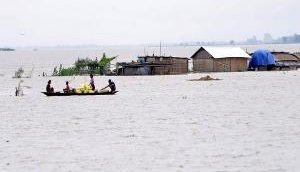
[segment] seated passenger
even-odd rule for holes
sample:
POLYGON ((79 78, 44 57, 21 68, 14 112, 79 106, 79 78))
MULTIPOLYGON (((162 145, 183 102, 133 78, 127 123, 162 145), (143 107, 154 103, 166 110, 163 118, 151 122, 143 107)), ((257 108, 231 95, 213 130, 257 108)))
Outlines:
POLYGON ((70 91, 71 91, 69 86, 69 82, 67 80, 65 89, 62 90, 66 93, 70 93, 70 91))
POLYGON ((54 90, 52 86, 51 88, 51 80, 49 80, 47 85, 46 88, 46 92, 49 93, 54 93, 54 90))
POLYGON ((94 84, 93 74, 90 74, 90 84, 89 84, 93 91, 95 91, 95 82, 94 84))

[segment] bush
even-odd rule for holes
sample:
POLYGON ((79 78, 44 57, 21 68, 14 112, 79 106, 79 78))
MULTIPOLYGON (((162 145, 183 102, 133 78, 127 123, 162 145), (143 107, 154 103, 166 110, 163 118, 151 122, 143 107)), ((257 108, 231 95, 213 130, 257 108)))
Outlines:
POLYGON ((99 61, 90 59, 88 58, 79 58, 75 61, 74 66, 65 68, 61 65, 60 65, 58 70, 56 65, 54 68, 52 75, 53 76, 66 76, 79 75, 92 73, 93 74, 98 74, 102 75, 106 74, 109 69, 110 71, 110 67, 111 61, 115 59, 117 57, 107 58, 104 52, 103 55, 101 59, 99 61))
POLYGON ((15 78, 22 78, 22 76, 24 73, 24 69, 21 67, 19 68, 18 69, 15 73, 14 79, 15 78))

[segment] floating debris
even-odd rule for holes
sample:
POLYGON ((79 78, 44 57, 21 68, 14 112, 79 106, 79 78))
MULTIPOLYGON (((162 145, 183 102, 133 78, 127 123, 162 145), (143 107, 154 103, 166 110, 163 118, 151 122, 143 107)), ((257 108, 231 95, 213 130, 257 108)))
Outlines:
POLYGON ((219 80, 223 80, 218 78, 213 78, 209 75, 208 75, 204 77, 202 77, 199 79, 192 79, 188 81, 206 81, 219 80))

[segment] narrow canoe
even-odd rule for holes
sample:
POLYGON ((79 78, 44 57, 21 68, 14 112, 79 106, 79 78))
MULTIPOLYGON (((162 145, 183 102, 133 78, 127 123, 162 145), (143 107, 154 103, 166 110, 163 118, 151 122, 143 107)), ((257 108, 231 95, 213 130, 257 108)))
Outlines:
POLYGON ((93 93, 71 93, 57 92, 51 93, 45 92, 41 92, 47 96, 89 96, 104 95, 113 95, 117 93, 119 91, 114 91, 116 92, 103 92, 97 93, 99 92, 93 93))

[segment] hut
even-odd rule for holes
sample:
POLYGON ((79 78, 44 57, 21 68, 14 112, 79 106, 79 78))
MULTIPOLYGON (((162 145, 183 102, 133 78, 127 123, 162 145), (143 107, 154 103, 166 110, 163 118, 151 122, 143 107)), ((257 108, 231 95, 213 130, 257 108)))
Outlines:
POLYGON ((140 58, 139 56, 137 62, 125 63, 118 63, 117 66, 117 71, 118 75, 173 75, 184 74, 188 73, 188 63, 189 59, 184 57, 177 57, 169 56, 171 57, 161 56, 141 56, 140 58))
POLYGON ((238 47, 215 47, 203 46, 205 47, 201 47, 198 51, 193 54, 191 58, 193 59, 193 70, 196 72, 234 72, 245 71, 247 70, 247 66, 248 60, 250 57, 245 51, 238 47))
POLYGON ((299 68, 300 66, 300 59, 296 54, 292 54, 288 52, 272 52, 273 55, 275 59, 276 64, 276 68, 280 70, 295 70, 299 68))

